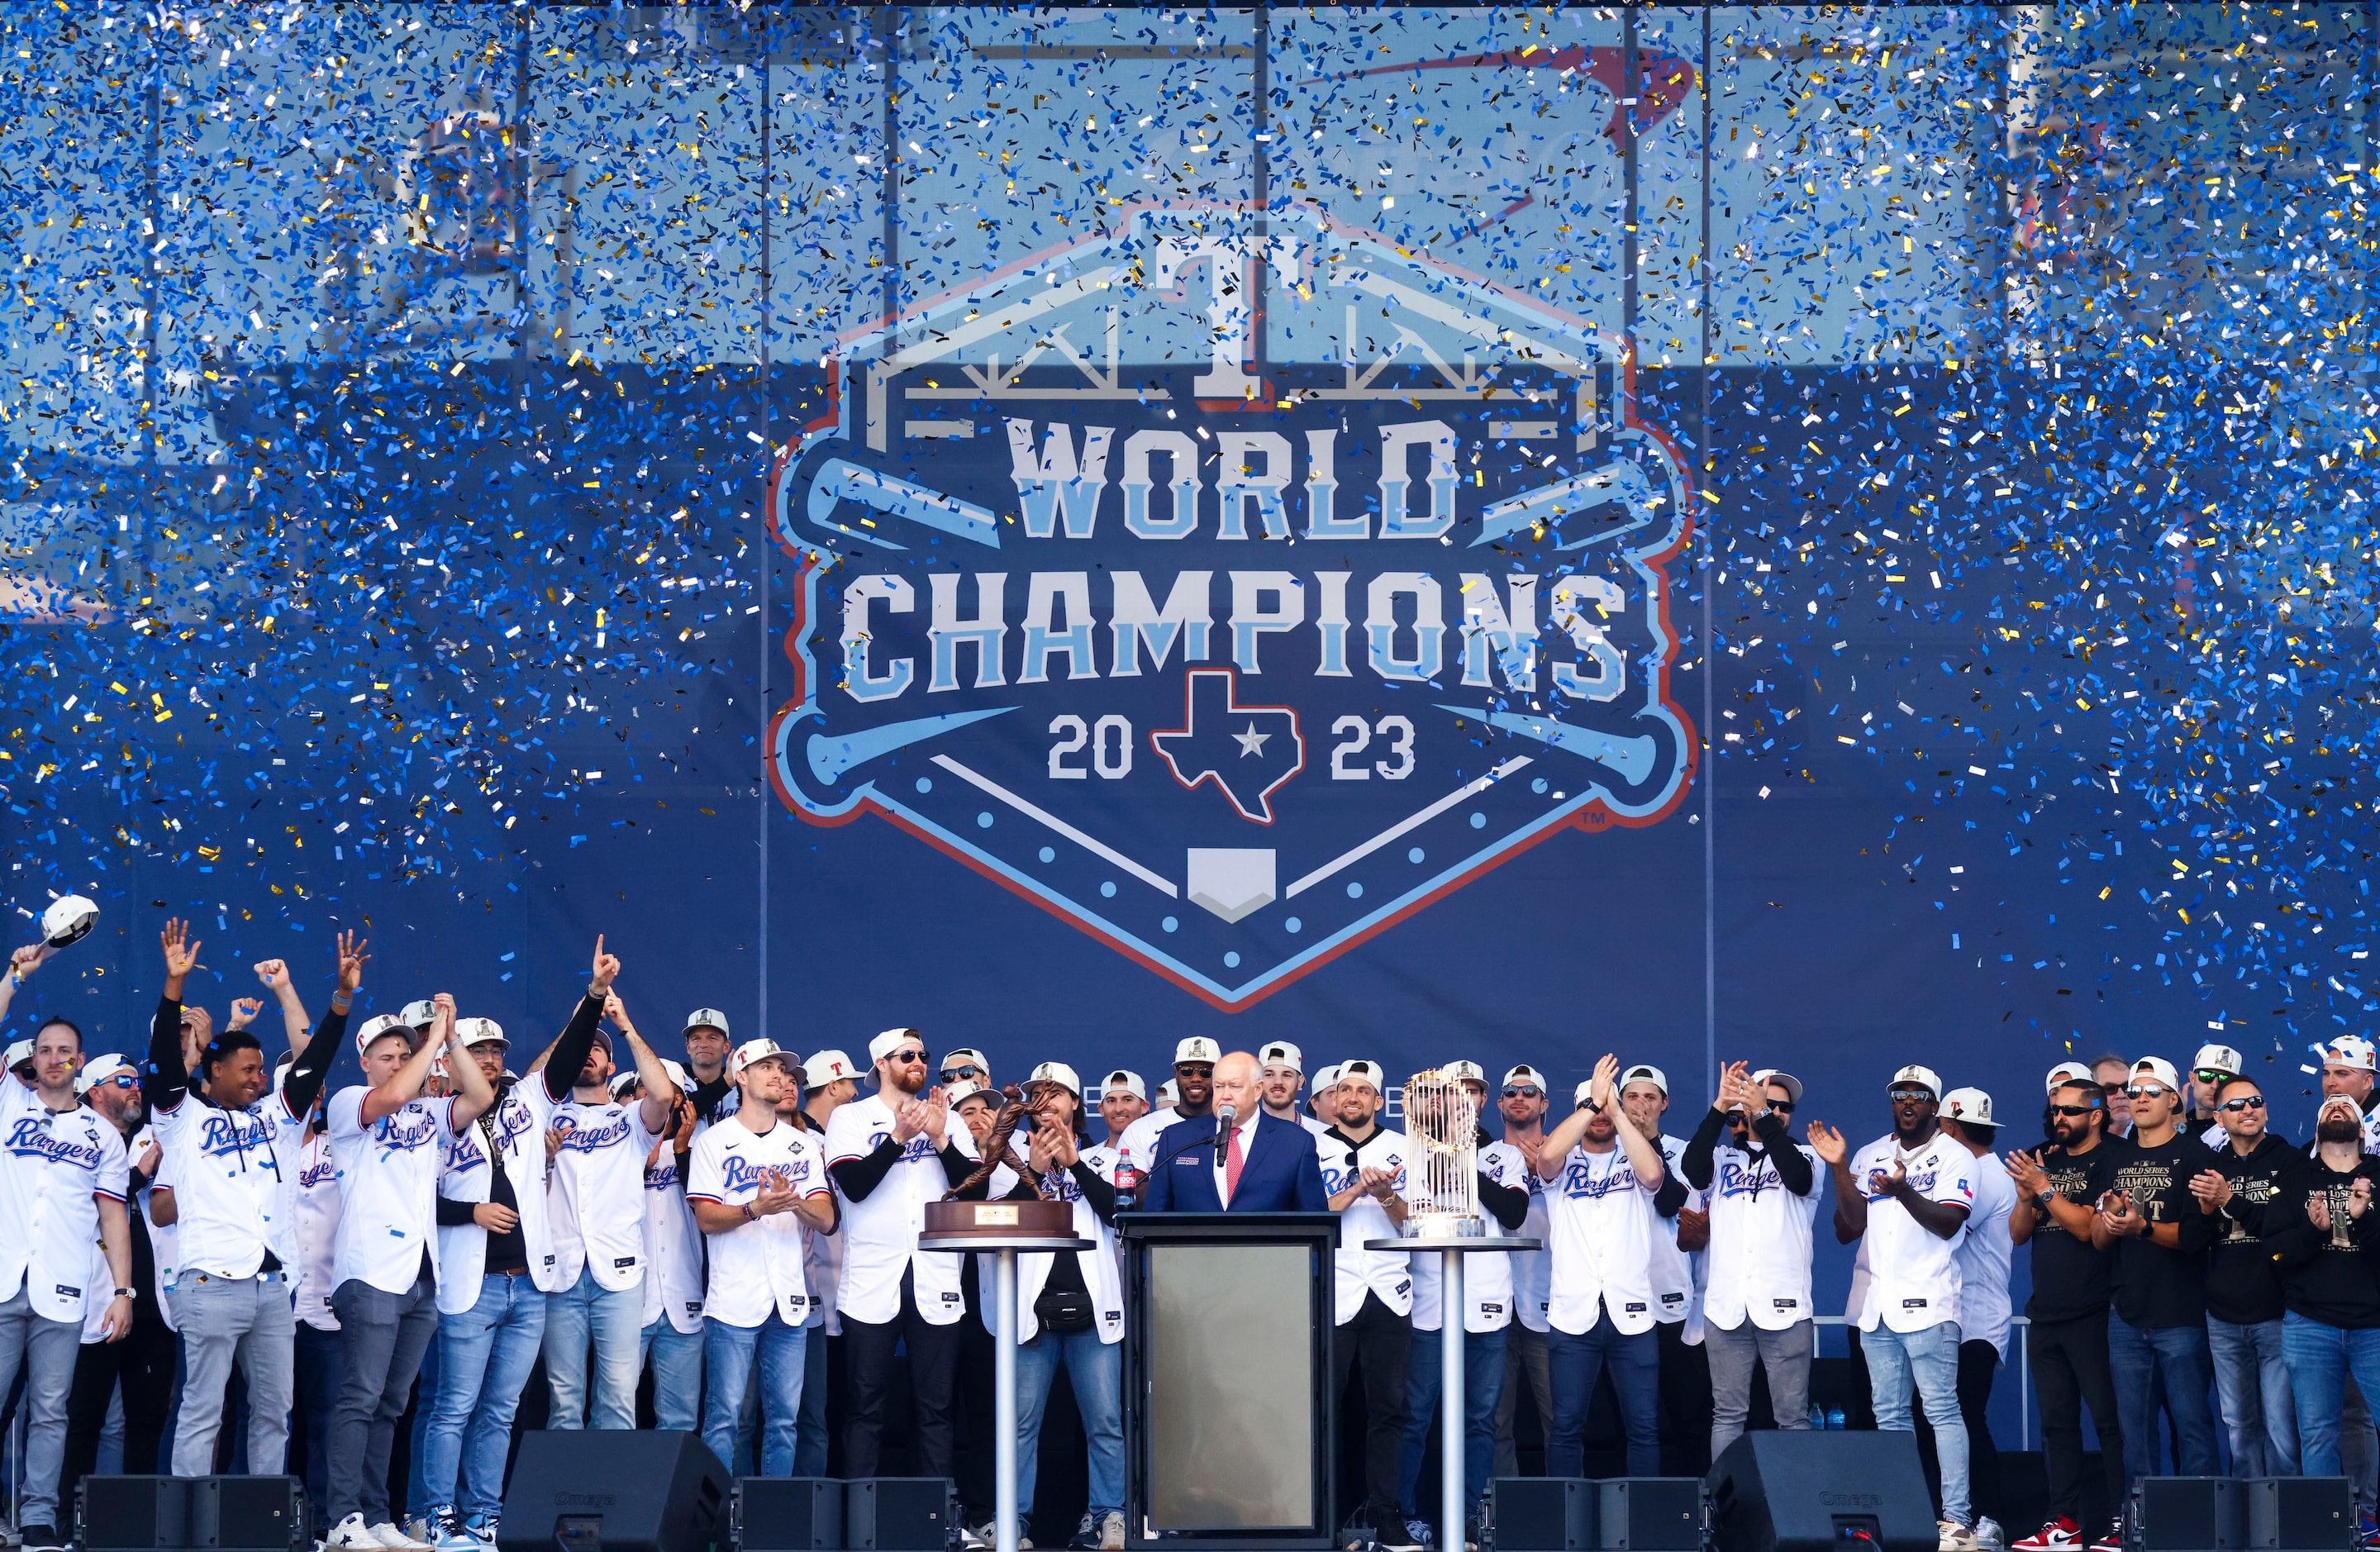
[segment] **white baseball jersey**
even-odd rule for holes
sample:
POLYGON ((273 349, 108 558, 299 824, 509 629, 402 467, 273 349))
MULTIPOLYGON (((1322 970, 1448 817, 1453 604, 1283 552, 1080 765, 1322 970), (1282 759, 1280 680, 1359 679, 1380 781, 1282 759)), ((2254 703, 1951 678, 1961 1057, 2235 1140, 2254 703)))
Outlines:
MULTIPOLYGON (((113 1303, 115 1283, 103 1243, 95 1240, 89 1249, 90 1273, 86 1287, 81 1342, 85 1345, 104 1340, 103 1323, 108 1307, 113 1303)), ((142 1156, 156 1139, 153 1128, 146 1127, 126 1143, 128 1187, 130 1163, 142 1156)), ((128 1213, 139 1212, 147 1189, 134 1194, 128 1204, 128 1213)), ((161 1312, 164 1308, 162 1278, 156 1291, 161 1312)))
MULTIPOLYGON (((2374 1097, 2366 1100, 2362 1119, 2363 1151, 2367 1154, 2380 1154, 2380 1092, 2375 1092, 2374 1097)), ((2219 1142, 2209 1146, 2220 1146, 2219 1142)))
POLYGON ((325 1116, 343 1194, 332 1286, 360 1279, 387 1292, 400 1294, 410 1291, 425 1266, 434 1279, 438 1262, 434 1199, 445 1142, 455 1134, 453 1097, 419 1097, 369 1126, 362 1121, 362 1105, 370 1089, 360 1085, 342 1089, 330 1099, 325 1116))
MULTIPOLYGON (((550 1227, 548 1167, 543 1133, 554 1108, 540 1073, 509 1086, 496 1105, 443 1144, 438 1194, 451 1200, 480 1205, 495 1199, 490 1157, 491 1142, 513 1193, 529 1279, 541 1292, 565 1289, 550 1227)), ((440 1270, 437 1303, 442 1314, 462 1315, 477 1305, 485 1269, 488 1230, 475 1222, 439 1226, 440 1270)))
MULTIPOLYGON (((158 1225, 153 1211, 149 1212, 149 1230, 152 1256, 155 1263, 161 1309, 169 1328, 177 1328, 172 1311, 171 1297, 179 1279, 178 1229, 175 1224, 158 1225)), ((158 1173, 152 1180, 142 1205, 144 1212, 153 1206, 160 1192, 170 1204, 174 1195, 170 1160, 161 1158, 158 1173)))
MULTIPOLYGON (((821 1335, 840 1336, 842 1329, 836 1303, 842 1276, 844 1241, 838 1220, 838 1232, 821 1233, 804 1226, 803 1233, 804 1268, 812 1301, 808 1325, 822 1328, 821 1335)), ((813 1122, 813 1136, 819 1143, 822 1159, 825 1148, 824 1127, 813 1122)), ((841 1199, 830 1173, 828 1182, 841 1199)))
MULTIPOLYGON (((844 1199, 843 1206, 844 1267, 836 1301, 840 1317, 880 1325, 893 1320, 900 1311, 900 1279, 907 1271, 921 1317, 934 1326, 954 1323, 964 1311, 960 1255, 917 1249, 926 1203, 941 1199, 951 1188, 934 1140, 922 1133, 907 1141, 896 1161, 864 1200, 844 1199)), ((826 1155, 829 1167, 867 1157, 893 1134, 893 1111, 880 1096, 871 1096, 839 1106, 827 1123, 826 1155)), ((974 1136, 959 1117, 950 1116, 943 1138, 969 1158, 980 1158, 974 1136)))
POLYGON ((1961 1272, 1956 1253, 1965 1234, 1964 1227, 1947 1239, 1921 1226, 1898 1201, 1869 1190, 1870 1171, 1889 1171, 1896 1159, 1901 1160, 1910 1188, 1925 1199, 1972 1208, 1974 1202, 1974 1158, 1937 1130, 1933 1138, 1904 1155, 1891 1134, 1866 1146, 1852 1160, 1852 1175, 1869 1201, 1865 1237, 1869 1277, 1858 1321, 1861 1329, 1873 1331, 1880 1321, 1897 1332, 1912 1332, 1960 1319, 1961 1272))
MULTIPOLYGON (((759 1328, 774 1313, 788 1326, 802 1327, 810 1312, 798 1217, 791 1211, 759 1218, 706 1236, 710 1267, 703 1309, 707 1316, 737 1328, 759 1328)), ((687 1199, 732 1206, 747 1204, 771 1186, 787 1186, 806 1200, 831 1194, 818 1137, 779 1120, 765 1132, 754 1134, 739 1116, 707 1127, 696 1141, 688 1164, 687 1199)))
POLYGON ((1812 1318, 1813 1225, 1826 1178, 1826 1168, 1810 1147, 1787 1141, 1810 1162, 1811 1182, 1808 1194, 1798 1196, 1786 1188, 1767 1150, 1755 1154, 1723 1141, 1713 1151, 1713 1184, 1707 1194, 1710 1226, 1705 1316, 1707 1324, 1733 1331, 1748 1320, 1760 1330, 1780 1330, 1812 1318))
POLYGON ((1117 1144, 1120 1156, 1146 1182, 1154 1162, 1158 1142, 1164 1130, 1182 1119, 1176 1108, 1169 1106, 1148 1111, 1127 1127, 1117 1144))
MULTIPOLYGON (((1053 1198, 1070 1205, 1074 1236, 1094 1242, 1097 1249, 1064 1253, 1037 1252, 1019 1255, 1016 1336, 1019 1342, 1033 1340, 1040 1329, 1035 1305, 1050 1276, 1056 1254, 1075 1255, 1094 1309, 1094 1328, 1104 1345, 1121 1340, 1124 1323, 1120 1256, 1111 1226, 1101 1221, 1084 1195, 1070 1169, 1057 1169, 1045 1178, 1053 1198)), ((1115 1153, 1105 1148, 1083 1148, 1080 1155, 1099 1177, 1112 1182, 1115 1153)), ((987 1291, 995 1286, 992 1276, 978 1267, 979 1287, 987 1291)))
POLYGON ((1299 1123, 1317 1143, 1318 1150, 1322 1146, 1320 1139, 1326 1136, 1332 1128, 1332 1123, 1327 1122, 1301 1111, 1297 1118, 1299 1123))
POLYGON ((571 1287, 589 1267, 598 1286, 611 1292, 641 1287, 645 1260, 642 1181, 644 1161, 657 1136, 644 1122, 642 1102, 583 1104, 574 1098, 552 1105, 549 1124, 562 1134, 559 1150, 552 1160, 549 1199, 550 1219, 560 1288, 571 1287))
POLYGON ((1594 1153, 1574 1146, 1548 1191, 1550 1267, 1548 1319, 1551 1328, 1572 1335, 1584 1334, 1607 1314, 1618 1333, 1632 1335, 1649 1329, 1656 1321, 1652 1274, 1653 1244, 1672 1227, 1659 1217, 1653 1203, 1659 1185, 1639 1182, 1623 1146, 1616 1141, 1608 1152, 1594 1153))
MULTIPOLYGON (((340 1326, 328 1300, 334 1290, 335 1248, 342 1210, 340 1174, 328 1133, 318 1133, 303 1141, 298 1155, 295 1213, 298 1251, 296 1315, 300 1321, 322 1331, 336 1331, 340 1326)), ((152 1250, 159 1231, 152 1227, 152 1250)))
POLYGON ((152 1110, 153 1126, 165 1160, 160 1168, 173 1182, 181 1269, 235 1280, 257 1276, 267 1252, 293 1274, 298 1259, 293 1190, 302 1122, 290 1113, 281 1094, 273 1091, 242 1111, 220 1108, 186 1090, 176 1105, 152 1110))
POLYGON ((1512 1253, 1508 1257, 1512 1272, 1517 1318, 1525 1328, 1542 1333, 1548 1328, 1548 1311, 1550 1297, 1551 1240, 1548 1186, 1536 1169, 1526 1166, 1524 1153, 1524 1182, 1529 1193, 1529 1205, 1517 1236, 1539 1241, 1540 1250, 1512 1253))
MULTIPOLYGON (((666 1316, 674 1330, 691 1336, 703 1330, 704 1297, 704 1243, 679 1179, 677 1156, 666 1142, 650 1154, 644 1171, 644 1231, 648 1260, 642 1323, 648 1327, 666 1316)), ((707 1129, 698 1121, 697 1142, 707 1129)))
MULTIPOLYGON (((1486 1332, 1505 1328, 1512 1317, 1513 1280, 1510 1253, 1464 1255, 1463 1259, 1464 1331, 1486 1332)), ((1416 1331, 1437 1331, 1442 1329, 1442 1256, 1439 1251, 1416 1251, 1410 1254, 1410 1270, 1413 1280, 1412 1323, 1416 1331)), ((1479 1146, 1477 1170, 1498 1184, 1525 1190, 1524 1175, 1530 1172, 1521 1153, 1508 1143, 1497 1142, 1479 1146)), ((1483 1206, 1476 1215, 1486 1235, 1500 1238, 1508 1232, 1483 1206)))
POLYGON ((35 1092, 10 1078, 0 1080, 8 1100, 0 1116, 0 1194, 11 1199, 2 1212, 14 1220, 0 1242, 0 1303, 9 1302, 23 1289, 34 1312, 46 1319, 81 1324, 86 1318, 91 1249, 100 1237, 98 1204, 103 1197, 121 1204, 128 1193, 129 1166, 122 1136, 113 1124, 85 1106, 52 1113, 35 1092))
POLYGON ((1957 1256, 1961 1275, 1960 1320, 1961 1340, 1989 1340, 2004 1359, 2013 1319, 2010 1280, 2013 1248, 2009 1221, 2016 1198, 2016 1187, 2000 1159, 1988 1152, 1973 1158, 1973 1202, 1957 1256))
MULTIPOLYGON (((1408 1252, 1364 1250, 1366 1240, 1396 1238, 1399 1231, 1380 1201, 1367 1194, 1357 1196, 1342 1213, 1340 1247, 1335 1253, 1335 1324, 1346 1324, 1358 1313, 1368 1291, 1393 1312, 1402 1316, 1412 1312, 1413 1282, 1408 1252)), ((1363 1169, 1386 1170, 1394 1175, 1394 1190, 1401 1194, 1405 1187, 1405 1139, 1402 1134, 1379 1128, 1357 1148, 1338 1132, 1318 1140, 1320 1169, 1326 1194, 1334 1197, 1357 1181, 1363 1169)))
MULTIPOLYGON (((1701 1254, 1685 1252, 1677 1243, 1678 1222, 1664 1219, 1653 1240, 1652 1268, 1656 1319, 1664 1324, 1687 1323, 1686 1341, 1700 1341, 1699 1279, 1701 1254)), ((1684 1141, 1663 1134, 1655 1139, 1668 1170, 1678 1177, 1686 1193, 1682 1209, 1706 1211, 1706 1195, 1685 1182, 1678 1166, 1685 1146, 1684 1141)))

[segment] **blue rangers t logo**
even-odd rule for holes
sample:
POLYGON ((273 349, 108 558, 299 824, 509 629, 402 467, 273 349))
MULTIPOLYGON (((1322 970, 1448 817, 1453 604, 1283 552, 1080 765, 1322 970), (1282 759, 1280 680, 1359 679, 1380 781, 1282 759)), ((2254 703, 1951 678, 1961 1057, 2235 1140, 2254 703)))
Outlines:
POLYGON ((1115 232, 1048 251, 847 341, 833 359, 834 409, 780 460, 771 493, 773 532, 800 564, 787 647, 797 685, 771 725, 771 772, 784 803, 818 824, 879 815, 1227 1011, 1244 1008, 1554 833, 1658 822, 1677 806, 1696 768, 1696 734, 1668 693, 1675 652, 1666 567, 1690 536, 1690 479, 1666 438, 1635 420, 1624 340, 1303 208, 1272 211, 1261 239, 1241 207, 1135 208, 1115 232))

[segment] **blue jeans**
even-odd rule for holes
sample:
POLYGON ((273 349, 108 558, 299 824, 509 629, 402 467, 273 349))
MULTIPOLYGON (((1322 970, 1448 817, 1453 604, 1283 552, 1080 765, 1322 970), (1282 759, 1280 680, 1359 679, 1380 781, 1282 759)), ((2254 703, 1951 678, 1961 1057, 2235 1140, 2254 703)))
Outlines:
POLYGON ((2357 1387, 2367 1398, 2380 1394, 2380 1328, 2342 1329, 2289 1312, 2283 1318, 2282 1347, 2294 1399, 2301 1473, 2308 1476, 2340 1476, 2339 1426, 2347 1376, 2351 1371, 2357 1387))
MULTIPOLYGON (((1493 1468, 1497 1418, 1504 1378, 1506 1331, 1501 1328, 1485 1333, 1465 1332, 1463 1339, 1464 1385, 1464 1481, 1466 1496, 1475 1501, 1485 1493, 1493 1468)), ((1402 1508, 1407 1519, 1418 1519, 1418 1479, 1427 1441, 1441 1429, 1439 1408, 1443 1379, 1443 1332, 1415 1331, 1407 1366, 1406 1419, 1401 1473, 1402 1508)))
POLYGON ((2292 1389, 2283 1349, 2283 1322, 2278 1319, 2249 1325, 2229 1324, 2210 1315, 2206 1319, 2210 1352, 2222 1417, 2228 1433, 2233 1477, 2243 1478, 2299 1475, 2297 1434, 2292 1389))
POLYGON ((701 1332, 686 1333, 677 1330, 665 1315, 642 1328, 640 1339, 641 1357, 650 1360, 653 1375, 653 1405, 657 1430, 695 1431, 699 1425, 705 1335, 701 1332))
POLYGON ((826 1474, 828 1443, 826 1426, 828 1349, 827 1334, 822 1325, 811 1328, 806 1342, 805 1373, 793 1473, 795 1478, 823 1478, 826 1474))
POLYGON ((640 1285, 615 1291, 602 1289, 594 1279, 591 1268, 584 1268, 574 1286, 547 1295, 545 1357, 552 1397, 551 1429, 633 1429, 636 1425, 636 1391, 640 1370, 643 1292, 640 1285), (594 1357, 593 1384, 589 1389, 589 1353, 591 1340, 594 1357))
POLYGON ((440 1316, 439 1375, 425 1444, 424 1476, 429 1507, 451 1507, 464 1515, 493 1515, 501 1510, 506 1461, 518 1399, 538 1359, 546 1320, 546 1299, 527 1275, 487 1275, 472 1309, 440 1316))
POLYGON ((1042 1328, 1016 1354, 1018 1499, 1021 1517, 1030 1520, 1038 1472, 1038 1446, 1047 1400, 1060 1364, 1065 1367, 1085 1430, 1088 1473, 1087 1510, 1095 1520, 1123 1509, 1123 1452, 1122 1421, 1122 1345, 1101 1342, 1097 1328, 1060 1335, 1042 1328))
POLYGON ((1599 1373, 1609 1367, 1625 1427, 1627 1473, 1633 1476, 1659 1476, 1658 1409, 1658 1340, 1652 1328, 1633 1335, 1619 1334, 1606 1315, 1599 1311, 1596 1322, 1585 1334, 1573 1335, 1554 1328, 1547 1334, 1549 1378, 1554 1399, 1554 1432, 1546 1448, 1547 1475, 1575 1478, 1584 1475, 1584 1431, 1599 1373))
POLYGON ((298 1406, 306 1421, 306 1457, 302 1464, 291 1461, 292 1473, 304 1476, 317 1524, 334 1524, 327 1517, 328 1453, 332 1414, 341 1382, 344 1360, 339 1332, 319 1329, 300 1320, 295 1331, 294 1369, 298 1406))
POLYGON ((2118 1400, 2126 1476, 2131 1482, 2161 1474, 2157 1461, 2158 1414, 2155 1388, 2161 1379, 2166 1409, 2172 1420, 2177 1475, 2213 1476, 2218 1470, 2216 1425, 2207 1397, 2214 1378, 2207 1328, 2203 1323, 2184 1328, 2134 1328, 2111 1310, 2109 1316, 2109 1365, 2118 1400))
POLYGON ((1911 1333, 1897 1333, 1880 1321, 1875 1331, 1860 1331, 1860 1350, 1869 1372, 1876 1430, 1914 1433, 1910 1398, 1914 1388, 1934 1434, 1940 1477, 1942 1519, 1972 1527, 1974 1518, 1970 1501, 1969 1439, 1957 1392, 1961 1336, 1956 1322, 1945 1322, 1911 1333))
POLYGON ((707 1318, 704 1356, 710 1382, 702 1431, 705 1441, 722 1462, 735 1459, 739 1413, 757 1358, 761 1395, 760 1475, 790 1476, 805 1375, 806 1330, 786 1325, 774 1310, 760 1327, 734 1327, 715 1318, 707 1318))

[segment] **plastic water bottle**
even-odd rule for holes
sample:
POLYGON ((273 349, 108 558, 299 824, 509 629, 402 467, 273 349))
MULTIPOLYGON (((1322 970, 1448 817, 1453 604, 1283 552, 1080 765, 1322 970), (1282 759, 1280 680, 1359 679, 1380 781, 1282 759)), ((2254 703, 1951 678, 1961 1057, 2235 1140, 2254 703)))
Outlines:
POLYGON ((1846 1425, 1844 1412, 1839 1407, 1828 1408, 1826 1416, 1826 1425, 1828 1429, 1840 1431, 1845 1429, 1846 1425))
POLYGON ((1808 1410, 1808 1426, 1814 1430, 1823 1430, 1828 1426, 1824 1410, 1818 1403, 1812 1402, 1808 1410))

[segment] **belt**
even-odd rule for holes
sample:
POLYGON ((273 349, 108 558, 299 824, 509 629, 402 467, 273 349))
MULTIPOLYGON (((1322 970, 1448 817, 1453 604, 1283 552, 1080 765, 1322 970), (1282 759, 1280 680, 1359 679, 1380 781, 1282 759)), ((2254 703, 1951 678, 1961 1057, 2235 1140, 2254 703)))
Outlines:
POLYGON ((221 1282, 248 1281, 269 1283, 275 1281, 286 1282, 291 1280, 289 1272, 284 1268, 271 1271, 261 1271, 245 1278, 233 1278, 225 1275, 201 1272, 197 1274, 197 1280, 202 1283, 212 1280, 221 1282))
POLYGON ((529 1269, 525 1266, 497 1270, 492 1275, 510 1277, 519 1277, 528 1275, 529 1269))

